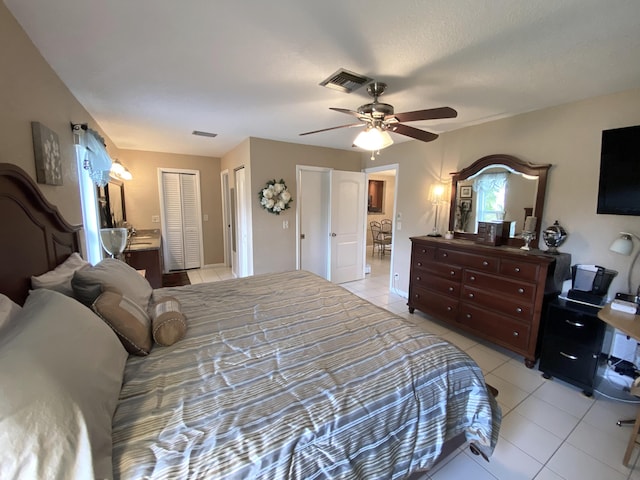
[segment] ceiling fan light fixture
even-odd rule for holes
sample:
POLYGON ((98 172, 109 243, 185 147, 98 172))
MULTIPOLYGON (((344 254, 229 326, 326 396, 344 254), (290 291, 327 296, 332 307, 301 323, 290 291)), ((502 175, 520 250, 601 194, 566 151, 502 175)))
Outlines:
POLYGON ((353 143, 357 146, 366 150, 375 151, 383 149, 393 144, 393 140, 387 131, 376 127, 370 127, 359 133, 353 143))

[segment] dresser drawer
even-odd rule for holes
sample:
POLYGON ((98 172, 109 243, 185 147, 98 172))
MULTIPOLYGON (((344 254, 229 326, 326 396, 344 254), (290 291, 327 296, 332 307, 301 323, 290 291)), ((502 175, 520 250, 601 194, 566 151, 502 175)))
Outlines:
POLYGON ((476 271, 467 270, 464 274, 463 284, 480 289, 485 289, 489 291, 494 291, 499 294, 517 298, 521 301, 533 302, 535 298, 536 290, 535 284, 529 283, 491 275, 487 275, 476 271))
POLYGON ((529 347, 530 327, 528 324, 519 322, 508 317, 500 315, 477 306, 473 306, 466 302, 461 302, 458 311, 456 321, 467 329, 475 331, 482 337, 486 337, 490 331, 491 339, 499 343, 521 350, 525 350, 529 347))
POLYGON ((435 258, 436 247, 430 246, 425 246, 418 244, 413 244, 412 249, 412 263, 415 264, 419 262, 423 264, 428 262, 432 262, 435 258))
POLYGON ((411 278, 417 287, 426 288, 435 292, 458 298, 460 294, 461 285, 459 281, 450 280, 433 275, 424 271, 419 271, 411 278))
POLYGON ((504 275, 519 279, 531 281, 536 281, 540 268, 538 265, 525 262, 518 262, 516 261, 503 259, 500 264, 499 272, 504 275))
POLYGON ((481 271, 492 272, 497 272, 499 267, 499 259, 496 257, 474 254, 443 248, 438 248, 435 255, 436 260, 442 262, 465 267, 470 267, 481 271))
POLYGON ((524 322, 529 322, 533 317, 534 308, 531 302, 508 298, 490 293, 487 291, 464 286, 462 290, 462 298, 465 302, 475 304, 489 308, 513 317, 524 322))
POLYGON ((426 289, 414 286, 411 290, 409 302, 410 307, 417 308, 424 312, 432 315, 437 318, 451 321, 455 320, 458 309, 458 300, 454 298, 438 294, 426 289))
POLYGON ((413 270, 417 276, 425 277, 430 275, 452 280, 458 283, 462 282, 462 267, 461 267, 434 262, 418 262, 421 264, 415 264, 413 270))
POLYGON ((593 314, 586 313, 575 311, 559 306, 555 304, 551 304, 548 309, 547 322, 545 328, 549 335, 559 336, 598 350, 601 346, 605 327, 604 323, 593 314))

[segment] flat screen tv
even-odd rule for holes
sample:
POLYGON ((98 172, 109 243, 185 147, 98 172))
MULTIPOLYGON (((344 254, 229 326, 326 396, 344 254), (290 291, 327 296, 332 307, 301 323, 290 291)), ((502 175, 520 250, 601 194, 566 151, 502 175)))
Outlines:
POLYGON ((598 214, 634 215, 640 217, 640 126, 633 126, 602 131, 601 157, 597 211, 598 214))

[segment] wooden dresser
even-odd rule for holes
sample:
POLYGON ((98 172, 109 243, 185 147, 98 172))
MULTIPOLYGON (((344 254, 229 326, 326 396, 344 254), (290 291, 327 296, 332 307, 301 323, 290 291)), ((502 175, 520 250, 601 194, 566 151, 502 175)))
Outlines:
MULTIPOLYGON (((412 248, 408 306, 412 314, 416 308, 439 320, 444 321, 524 356, 525 363, 530 369, 534 365, 538 355, 538 340, 545 296, 545 284, 553 269, 555 257, 539 251, 525 251, 514 247, 481 245, 469 240, 446 240, 441 238, 424 236, 411 238, 412 248)), ((547 287, 547 293, 554 288, 547 287)))

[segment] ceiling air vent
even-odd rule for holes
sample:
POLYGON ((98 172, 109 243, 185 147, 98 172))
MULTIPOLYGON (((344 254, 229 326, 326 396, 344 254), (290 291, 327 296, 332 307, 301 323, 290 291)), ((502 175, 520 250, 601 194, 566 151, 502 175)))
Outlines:
POLYGON ((207 137, 213 138, 217 136, 217 134, 203 131, 194 130, 192 133, 193 135, 207 137))
POLYGON ((319 85, 347 93, 350 93, 356 90, 362 86, 372 81, 373 79, 344 69, 340 69, 325 80, 320 83, 319 85))

